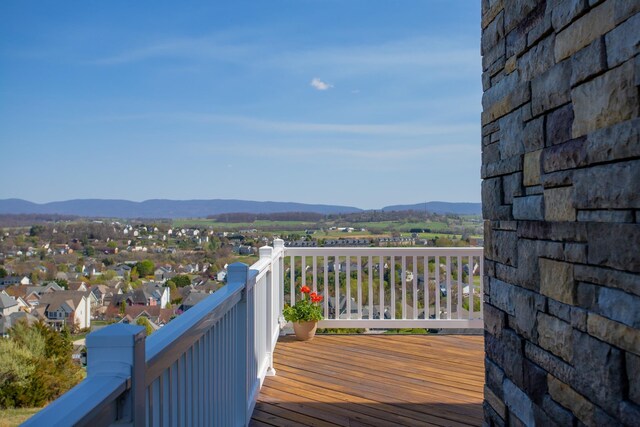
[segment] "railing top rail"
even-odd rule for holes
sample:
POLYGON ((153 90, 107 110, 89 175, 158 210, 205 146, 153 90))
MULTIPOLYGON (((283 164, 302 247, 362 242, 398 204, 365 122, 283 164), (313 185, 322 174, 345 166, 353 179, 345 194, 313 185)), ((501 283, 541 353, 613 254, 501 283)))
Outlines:
POLYGON ((239 263, 229 266, 228 284, 171 322, 156 333, 145 339, 142 326, 115 324, 87 336, 87 345, 93 352, 89 357, 89 375, 86 379, 27 421, 25 425, 105 425, 123 417, 121 396, 128 390, 134 389, 138 391, 135 398, 127 397, 127 412, 141 405, 144 412, 144 389, 155 380, 215 324, 241 301, 243 293, 252 287, 271 267, 274 260, 282 256, 284 245, 282 240, 277 239, 274 243, 274 248, 261 248, 261 259, 249 267, 239 263), (119 351, 120 347, 128 351, 119 351))
MULTIPOLYGON (((161 333, 154 334, 147 338, 146 345, 147 374, 146 379, 147 383, 151 383, 161 372, 169 366, 213 325, 231 309, 240 300, 242 291, 251 288, 268 269, 271 265, 272 257, 260 259, 248 268, 247 275, 239 281, 229 283, 192 308, 187 311, 162 328, 161 333)), ((277 256, 282 252, 281 246, 274 251, 277 256)))
POLYGON ((249 280, 252 281, 255 277, 255 282, 259 281, 262 276, 267 273, 271 265, 271 258, 262 258, 249 267, 249 280))
POLYGON ((364 255, 368 256, 405 255, 430 256, 453 256, 480 255, 483 251, 483 247, 308 247, 304 248, 288 247, 285 250, 285 256, 290 255, 306 255, 310 256, 315 255, 322 255, 331 256, 335 255, 344 256, 353 255, 351 256, 364 255))
POLYGON ((48 405, 46 411, 41 411, 24 422, 23 426, 36 426, 49 425, 53 426, 64 425, 75 425, 79 422, 102 419, 110 419, 109 416, 101 417, 105 412, 109 413, 114 410, 113 405, 114 400, 128 389, 130 378, 97 375, 93 377, 88 377, 74 388, 74 393, 66 393, 48 405))
POLYGON ((147 382, 150 382, 175 361, 179 355, 185 351, 196 341, 214 324, 241 300, 241 293, 245 287, 245 283, 229 283, 163 327, 161 331, 148 337, 146 341, 147 382))

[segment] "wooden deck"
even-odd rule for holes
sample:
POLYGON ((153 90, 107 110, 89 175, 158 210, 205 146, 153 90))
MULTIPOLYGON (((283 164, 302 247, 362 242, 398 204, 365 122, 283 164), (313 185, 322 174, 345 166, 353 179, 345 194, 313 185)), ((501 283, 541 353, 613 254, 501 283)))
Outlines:
POLYGON ((276 376, 268 377, 265 381, 253 414, 251 426, 451 426, 466 425, 479 426, 482 422, 482 401, 484 381, 484 352, 482 336, 429 335, 421 336, 397 335, 322 335, 309 342, 299 342, 290 337, 281 338, 276 348, 275 359, 276 376))

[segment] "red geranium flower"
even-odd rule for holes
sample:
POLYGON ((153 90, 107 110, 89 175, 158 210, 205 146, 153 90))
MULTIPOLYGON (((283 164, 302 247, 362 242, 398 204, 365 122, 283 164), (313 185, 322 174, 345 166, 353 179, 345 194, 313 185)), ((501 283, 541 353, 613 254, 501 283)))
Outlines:
POLYGON ((303 293, 307 293, 311 292, 311 289, 307 286, 302 286, 301 288, 301 292, 303 293))
POLYGON ((322 301, 323 297, 319 295, 315 295, 317 296, 313 296, 312 295, 311 300, 313 303, 320 302, 322 301))
POLYGON ((310 296, 312 299, 317 296, 317 292, 312 292, 311 291, 310 296))

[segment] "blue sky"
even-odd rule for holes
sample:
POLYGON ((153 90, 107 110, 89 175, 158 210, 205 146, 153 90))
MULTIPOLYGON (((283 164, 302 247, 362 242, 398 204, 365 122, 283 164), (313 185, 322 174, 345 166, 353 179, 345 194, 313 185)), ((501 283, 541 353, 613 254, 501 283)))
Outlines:
POLYGON ((153 198, 184 199, 226 198, 342 204, 366 208, 433 200, 480 201, 480 118, 481 106, 480 7, 478 1, 307 0, 170 2, 166 1, 38 1, 6 0, 0 3, 0 156, 3 160, 0 198, 18 197, 37 202, 83 198, 115 198, 141 201, 153 198))

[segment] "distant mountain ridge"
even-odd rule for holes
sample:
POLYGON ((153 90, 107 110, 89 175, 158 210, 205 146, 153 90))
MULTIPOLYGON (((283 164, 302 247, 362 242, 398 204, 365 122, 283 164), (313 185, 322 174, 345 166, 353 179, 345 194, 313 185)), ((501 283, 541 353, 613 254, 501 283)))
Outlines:
POLYGON ((445 213, 468 215, 480 215, 482 212, 482 203, 460 202, 452 202, 432 201, 428 202, 409 205, 397 205, 384 207, 382 211, 402 211, 411 210, 421 212, 427 211, 438 214, 447 214, 445 213))
MULTIPOLYGON (((240 212, 255 213, 304 212, 328 214, 360 212, 364 209, 348 206, 298 203, 290 202, 265 202, 227 199, 197 200, 174 200, 154 199, 140 202, 112 199, 80 199, 39 204, 20 199, 5 199, 0 201, 0 214, 50 214, 73 215, 88 217, 129 218, 201 218, 211 215, 240 212)), ((481 203, 471 203, 429 202, 415 205, 401 205, 385 207, 381 210, 408 210, 425 211, 425 206, 428 211, 437 213, 476 214, 481 213, 481 203)))

